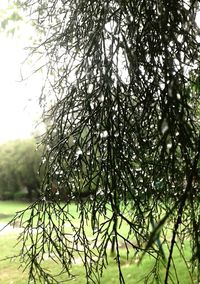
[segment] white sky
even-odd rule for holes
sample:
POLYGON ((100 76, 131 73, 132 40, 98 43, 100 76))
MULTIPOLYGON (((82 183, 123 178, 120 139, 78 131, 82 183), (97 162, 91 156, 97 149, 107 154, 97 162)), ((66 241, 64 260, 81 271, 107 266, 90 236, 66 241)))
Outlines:
POLYGON ((33 79, 28 82, 19 82, 20 78, 20 62, 22 62, 23 54, 23 50, 20 42, 15 39, 4 39, 3 41, 0 36, 0 142, 12 139, 29 137, 34 130, 34 125, 36 120, 39 116, 38 111, 37 98, 39 94, 40 88, 40 83, 33 79))
MULTIPOLYGON (((13 36, 8 37, 4 34, 0 34, 0 143, 10 140, 29 137, 35 131, 36 121, 39 117, 39 111, 38 98, 41 87, 41 80, 39 80, 39 74, 28 80, 20 83, 20 76, 21 62, 25 59, 26 55, 24 48, 29 44, 28 39, 32 30, 25 24, 21 31, 22 35, 21 37, 17 36, 11 37, 13 36)), ((8 0, 0 0, 0 8, 8 0)), ((24 73, 23 68, 22 69, 22 73, 24 73)), ((22 74, 25 76, 29 74, 22 74)))

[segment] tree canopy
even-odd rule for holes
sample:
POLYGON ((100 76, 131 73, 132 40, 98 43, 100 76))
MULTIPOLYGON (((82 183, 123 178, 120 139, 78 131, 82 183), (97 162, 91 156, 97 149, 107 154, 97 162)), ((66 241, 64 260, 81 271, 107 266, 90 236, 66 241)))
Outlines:
POLYGON ((121 269, 120 254, 120 241, 124 242, 128 256, 130 244, 133 249, 151 254, 155 257, 154 279, 158 279, 159 262, 162 258, 160 247, 152 245, 159 236, 163 245, 167 244, 169 252, 165 263, 166 269, 165 283, 168 283, 170 267, 173 263, 173 253, 177 237, 190 239, 193 265, 199 268, 200 255, 199 180, 200 133, 199 128, 199 28, 196 22, 196 17, 199 10, 199 1, 167 0, 140 1, 132 0, 92 1, 49 0, 39 1, 28 0, 22 1, 25 7, 32 15, 36 25, 41 29, 38 44, 32 47, 32 54, 41 58, 41 66, 47 74, 41 96, 41 103, 44 107, 44 120, 49 124, 43 141, 46 146, 44 155, 45 175, 42 190, 42 198, 29 208, 32 218, 28 219, 22 240, 24 244, 21 253, 22 260, 29 266, 30 279, 35 283, 37 275, 45 279, 46 283, 60 283, 56 278, 45 271, 42 265, 45 251, 51 252, 62 266, 62 272, 70 274, 70 270, 75 254, 79 254, 85 267, 87 282, 99 283, 101 275, 107 263, 107 244, 114 238, 120 283, 125 283, 121 269), (68 203, 76 201, 81 221, 78 227, 73 226, 73 220, 68 208, 68 203), (96 250, 93 250, 85 228, 87 222, 91 223, 96 250), (33 215, 38 221, 37 237, 32 238, 33 215), (58 217, 55 223, 49 216, 47 224, 41 216, 54 214, 58 217), (73 238, 68 236, 65 226, 66 221, 73 231, 73 238), (121 236, 120 227, 122 223, 127 225, 127 233, 121 236), (166 234, 166 226, 172 227, 170 236, 166 234), (59 201, 60 196, 64 197, 65 204, 61 205, 59 201), (25 244, 29 237, 32 243, 30 248, 25 244), (83 247, 83 251, 78 249, 80 243, 83 247))
POLYGON ((19 13, 20 11, 17 7, 17 3, 12 1, 6 0, 8 1, 1 1, 3 2, 1 7, 0 8, 0 29, 1 33, 5 33, 8 35, 14 35, 14 34, 17 30, 18 29, 23 18, 21 14, 19 13))
POLYGON ((40 182, 41 177, 38 173, 39 167, 41 163, 42 152, 40 148, 37 152, 36 149, 36 143, 35 139, 29 139, 25 140, 17 140, 8 142, 0 145, 0 199, 6 200, 7 199, 22 199, 31 201, 35 198, 39 196, 39 192, 40 182))

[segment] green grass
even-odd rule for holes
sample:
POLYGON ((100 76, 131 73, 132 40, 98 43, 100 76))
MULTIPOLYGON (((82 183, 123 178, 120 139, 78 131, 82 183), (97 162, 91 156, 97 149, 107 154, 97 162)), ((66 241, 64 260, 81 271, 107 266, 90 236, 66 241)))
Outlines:
POLYGON ((16 201, 0 201, 0 222, 4 222, 5 223, 10 221, 13 216, 14 218, 15 213, 26 208, 28 205, 28 203, 16 201))
MULTIPOLYGON (((1 250, 0 259, 6 259, 0 262, 0 283, 5 284, 23 284, 27 283, 27 271, 23 272, 22 268, 19 268, 20 264, 19 260, 11 261, 5 257, 18 254, 21 244, 15 247, 17 235, 14 231, 12 234, 8 233, 0 234, 0 246, 1 250)), ((133 256, 135 252, 132 252, 132 256, 127 261, 125 251, 122 250, 121 262, 126 284, 135 284, 141 281, 140 283, 144 283, 144 277, 152 270, 154 262, 149 256, 145 256, 141 264, 137 265, 137 257, 133 256)), ((8 216, 14 216, 15 212, 25 209, 28 204, 16 202, 0 202, 0 222, 6 222, 9 220, 8 216)), ((109 264, 105 270, 101 283, 104 284, 119 284, 118 275, 118 269, 114 257, 108 257, 109 264)), ((176 265, 177 272, 179 276, 181 284, 188 284, 192 283, 185 265, 177 250, 175 250, 174 260, 176 265)), ((72 271, 77 277, 72 282, 73 283, 82 284, 86 283, 85 273, 82 264, 79 263, 73 266, 72 271)), ((51 273, 58 273, 58 268, 55 263, 49 260, 45 260, 45 266, 51 273)), ((185 253, 186 259, 190 259, 190 252, 189 241, 185 246, 185 253)), ((76 218, 75 222, 78 222, 78 215, 76 212, 76 206, 72 205, 70 208, 71 213, 75 214, 76 218)), ((165 272, 165 268, 161 266, 161 278, 163 279, 165 272)), ((170 280, 168 284, 172 283, 170 280)), ((70 284, 71 282, 65 282, 70 284)))
MULTIPOLYGON (((135 284, 141 281, 140 283, 144 283, 144 279, 145 275, 151 271, 153 264, 151 257, 145 257, 141 265, 137 265, 134 259, 127 261, 124 255, 122 258, 122 271, 124 272, 126 284, 135 284)), ((0 283, 9 284, 23 284, 27 283, 27 272, 23 272, 22 269, 19 269, 19 262, 6 260, 0 263, 0 283)), ((3 258, 11 254, 17 253, 19 248, 18 247, 14 247, 16 242, 16 235, 12 235, 0 236, 0 245, 2 253, 0 258, 3 258)), ((118 278, 118 273, 117 266, 114 259, 110 257, 109 260, 109 264, 104 273, 101 283, 103 284, 107 284, 111 283, 115 284, 119 283, 118 278)), ((192 283, 190 280, 187 270, 183 266, 183 264, 177 254, 176 258, 177 270, 180 277, 180 284, 188 284, 192 283)), ((84 271, 83 266, 80 264, 73 266, 72 272, 77 275, 76 279, 71 282, 73 283, 82 284, 86 283, 84 271)), ((57 268, 53 262, 47 260, 45 265, 48 270, 55 273, 58 272, 57 268)), ((163 270, 163 276, 165 271, 163 270)), ((170 280, 169 283, 173 283, 170 280)))

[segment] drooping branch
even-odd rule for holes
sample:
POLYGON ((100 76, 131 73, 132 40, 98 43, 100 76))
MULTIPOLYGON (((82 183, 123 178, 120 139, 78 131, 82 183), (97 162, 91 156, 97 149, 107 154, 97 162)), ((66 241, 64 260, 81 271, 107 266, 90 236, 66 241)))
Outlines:
MULTIPOLYGON (((44 207, 38 220, 42 221, 43 225, 38 221, 37 240, 43 240, 40 248, 30 232, 29 237, 32 241, 32 250, 27 261, 32 263, 31 275, 42 274, 41 265, 44 254, 44 243, 61 263, 65 272, 69 272, 75 252, 79 254, 84 263, 87 279, 97 283, 107 262, 107 246, 114 235, 120 282, 124 283, 120 260, 120 242, 131 243, 136 242, 135 247, 142 251, 147 243, 147 252, 160 258, 160 251, 154 244, 164 228, 167 221, 174 229, 171 238, 171 246, 167 265, 166 282, 173 254, 173 249, 178 229, 182 230, 179 234, 185 235, 185 231, 179 227, 189 220, 189 236, 198 252, 200 243, 197 234, 200 224, 196 216, 199 209, 199 200, 198 191, 193 188, 199 186, 198 159, 199 116, 199 87, 198 83, 199 45, 197 37, 200 31, 194 19, 198 8, 198 1, 131 1, 56 1, 35 1, 29 0, 24 2, 38 19, 37 26, 42 25, 45 32, 41 41, 32 51, 43 53, 46 61, 47 82, 40 99, 45 102, 45 111, 44 120, 47 126, 44 142, 46 146, 44 154, 45 159, 46 173, 42 188, 43 199, 39 201, 44 207), (67 239, 65 225, 69 212, 68 206, 60 207, 60 200, 66 203, 77 202, 81 222, 75 228, 70 220, 73 233, 72 239, 67 239), (87 222, 91 223, 94 242, 97 246, 97 251, 91 246, 85 228, 87 222), (59 212, 58 224, 47 216, 50 232, 45 225, 44 215, 59 212), (126 225, 128 233, 124 235, 120 233, 121 224, 126 225), (52 234, 56 234, 56 242, 52 239, 52 234), (152 223, 159 224, 152 230, 152 223), (190 202, 193 211, 187 209, 190 202), (71 243, 70 247, 65 245, 65 241, 71 243), (36 255, 40 262, 35 263, 36 255), (195 163, 195 174, 192 170, 195 163), (80 244, 84 249, 79 249, 80 244)), ((32 216, 24 229, 28 231, 33 225, 32 216)), ((163 232, 163 246, 169 241, 163 232)), ((25 244, 27 239, 22 236, 22 240, 25 244)))

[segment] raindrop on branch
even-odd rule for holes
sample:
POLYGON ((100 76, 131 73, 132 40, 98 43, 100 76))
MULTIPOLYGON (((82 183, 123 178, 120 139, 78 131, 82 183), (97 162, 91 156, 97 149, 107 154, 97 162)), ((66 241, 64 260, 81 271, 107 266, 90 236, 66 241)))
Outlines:
POLYGON ((161 130, 162 134, 165 134, 168 130, 169 128, 168 123, 166 119, 167 118, 164 118, 161 125, 161 130))
POLYGON ((102 132, 101 131, 100 136, 102 138, 106 138, 108 136, 108 132, 106 130, 102 132))
POLYGON ((80 158, 81 157, 83 153, 81 149, 79 148, 76 152, 75 156, 77 157, 75 158, 80 158))

